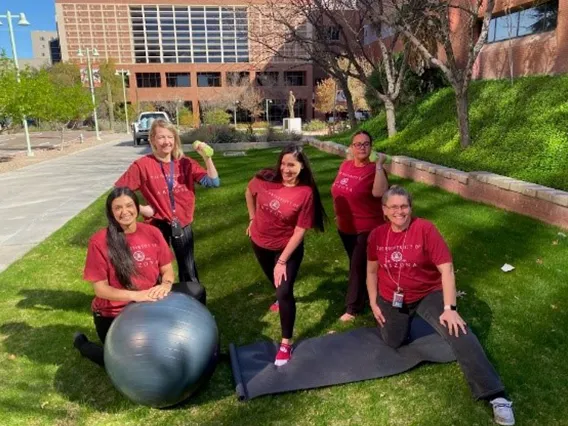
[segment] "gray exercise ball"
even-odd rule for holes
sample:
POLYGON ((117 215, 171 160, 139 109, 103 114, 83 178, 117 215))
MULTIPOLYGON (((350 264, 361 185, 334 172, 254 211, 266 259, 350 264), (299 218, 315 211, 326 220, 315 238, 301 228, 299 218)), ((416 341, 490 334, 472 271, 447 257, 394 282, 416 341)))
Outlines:
POLYGON ((217 363, 219 342, 218 330, 214 319, 206 307, 190 296, 179 293, 170 293, 166 298, 155 302, 133 303, 127 306, 115 320, 110 328, 105 341, 104 350, 105 368, 112 382, 121 393, 134 402, 144 405, 160 408, 171 406, 186 400, 211 376, 217 363))

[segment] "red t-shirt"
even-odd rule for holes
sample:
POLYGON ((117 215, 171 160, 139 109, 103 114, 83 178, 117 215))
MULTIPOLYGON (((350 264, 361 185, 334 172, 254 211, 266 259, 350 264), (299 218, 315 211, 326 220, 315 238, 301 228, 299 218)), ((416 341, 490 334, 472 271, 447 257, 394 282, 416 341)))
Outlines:
MULTIPOLYGON (((170 163, 161 163, 152 153, 135 161, 121 177, 115 183, 115 187, 124 186, 134 191, 140 190, 147 202, 155 211, 154 218, 171 222, 173 217, 165 174, 168 178, 170 174, 170 163), (160 165, 163 164, 163 172, 160 165)), ((174 184, 173 191, 176 211, 175 215, 183 227, 192 223, 195 204, 195 192, 194 183, 199 181, 208 173, 201 167, 198 162, 188 157, 183 157, 174 161, 174 184)))
MULTIPOLYGON (((151 288, 157 283, 160 273, 160 268, 172 262, 174 256, 158 228, 144 223, 138 223, 136 231, 130 234, 125 234, 138 272, 132 279, 133 285, 139 290, 145 290, 151 288)), ((125 289, 119 282, 110 260, 106 240, 107 228, 98 231, 92 236, 89 242, 83 278, 93 283, 100 281, 107 280, 110 286, 119 289, 125 289)), ((114 301, 95 297, 92 303, 92 310, 106 317, 116 317, 128 302, 114 301)))
POLYGON ((371 232, 368 239, 367 255, 368 261, 378 261, 378 288, 380 296, 391 303, 400 271, 400 287, 404 294, 404 303, 410 303, 420 300, 430 293, 441 289, 441 275, 436 266, 438 265, 452 262, 452 257, 449 249, 443 238, 433 223, 420 218, 413 218, 407 230, 402 232, 393 232, 389 223, 384 224, 378 227, 371 232))
POLYGON ((248 183, 248 188, 256 200, 256 208, 255 217, 251 227, 251 238, 254 243, 261 247, 272 250, 279 250, 284 249, 291 237, 296 226, 306 229, 312 228, 314 212, 312 189, 308 186, 287 187, 280 183, 265 181, 256 177, 248 183))
POLYGON ((341 232, 349 234, 356 234, 370 231, 376 227, 384 223, 382 208, 381 199, 373 196, 372 191, 376 171, 376 167, 375 163, 370 163, 362 167, 356 167, 351 159, 343 162, 340 167, 336 178, 331 189, 338 228, 341 232))

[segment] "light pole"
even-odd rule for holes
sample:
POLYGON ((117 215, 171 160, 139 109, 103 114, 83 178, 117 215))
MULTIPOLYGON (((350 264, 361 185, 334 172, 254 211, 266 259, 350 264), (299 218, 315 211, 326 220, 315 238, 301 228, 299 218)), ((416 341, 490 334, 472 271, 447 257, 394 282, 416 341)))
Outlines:
POLYGON ((119 69, 121 70, 116 70, 115 75, 120 75, 122 80, 123 95, 124 101, 124 111, 125 115, 126 133, 130 133, 129 121, 128 116, 128 107, 127 102, 126 91, 125 76, 130 76, 130 71, 127 69, 119 69))
POLYGON ((272 101, 271 99, 266 99, 265 102, 265 104, 266 118, 268 126, 270 126, 269 111, 269 104, 273 102, 272 101))
POLYGON ((237 109, 240 102, 240 101, 236 100, 238 101, 233 102, 235 103, 234 112, 234 124, 236 130, 237 124, 237 109))
MULTIPOLYGON (((6 15, 0 15, 0 18, 6 18, 8 23, 9 31, 14 62, 16 68, 17 78, 17 82, 20 83, 19 66, 16 47, 13 27, 12 23, 12 19, 19 17, 18 25, 23 26, 29 26, 30 24, 27 20, 24 13, 17 14, 15 17, 10 11, 6 11, 6 15)), ((29 131, 26 117, 24 114, 23 119, 23 125, 25 134, 27 149, 27 155, 32 156, 34 155, 31 149, 31 145, 29 131)), ((1 26, 1 20, 0 23, 1 26)))
MULTIPOLYGON (((88 73, 91 94, 92 98, 93 108, 93 113, 95 125, 95 129, 96 135, 97 140, 101 140, 99 132, 96 103, 95 98, 94 82, 91 63, 91 53, 95 57, 99 56, 98 52, 96 48, 85 48, 86 55, 87 59, 88 73)), ((77 56, 81 58, 84 56, 81 47, 78 51, 77 56)))

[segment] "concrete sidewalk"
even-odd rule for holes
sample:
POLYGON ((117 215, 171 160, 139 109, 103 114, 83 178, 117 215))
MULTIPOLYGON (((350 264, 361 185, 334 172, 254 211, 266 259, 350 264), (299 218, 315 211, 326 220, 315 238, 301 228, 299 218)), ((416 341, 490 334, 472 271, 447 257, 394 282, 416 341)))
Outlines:
POLYGON ((105 135, 109 142, 75 153, 6 173, 0 174, 0 272, 46 238, 98 198, 107 190, 135 159, 151 151, 148 145, 134 147, 128 135, 105 135))

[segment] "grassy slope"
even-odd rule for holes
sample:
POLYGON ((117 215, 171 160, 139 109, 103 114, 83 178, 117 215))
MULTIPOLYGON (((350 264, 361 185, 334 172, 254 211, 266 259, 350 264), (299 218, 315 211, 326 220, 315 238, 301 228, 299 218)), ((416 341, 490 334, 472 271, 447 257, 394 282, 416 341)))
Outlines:
MULTIPOLYGON (((512 86, 508 80, 472 82, 469 94, 471 107, 470 114, 472 146, 464 150, 460 149, 453 93, 450 89, 443 89, 413 105, 400 108, 397 112, 399 134, 391 139, 387 139, 385 118, 383 113, 363 124, 361 128, 370 131, 375 139, 375 147, 379 150, 393 154, 404 155, 467 171, 484 170, 568 191, 568 75, 551 77, 546 76, 518 78, 512 86)), ((350 134, 341 134, 332 139, 342 143, 348 143, 350 134)))
MULTIPOLYGON (((269 397, 244 403, 236 402, 229 365, 221 363, 208 386, 186 406, 175 410, 155 410, 133 405, 116 392, 103 370, 83 359, 72 349, 71 336, 78 329, 95 338, 89 307, 93 292, 81 277, 88 237, 105 223, 102 198, 0 275, 0 424, 5 425, 218 425, 292 424, 297 425, 491 425, 490 410, 485 404, 474 402, 457 364, 421 366, 411 372, 385 379, 269 397)), ((566 268, 567 239, 559 238, 557 229, 520 216, 473 203, 431 187, 403 181, 416 196, 416 213, 435 221, 447 239, 454 254, 459 288, 468 294, 460 302, 461 312, 479 337, 514 399, 518 424, 566 424, 568 406, 559 402, 566 393, 568 338, 568 272, 566 268), (498 269, 505 261, 516 266, 516 271, 505 274, 498 269)), ((279 337, 279 318, 267 310, 274 297, 256 262, 244 233, 247 223, 243 192, 248 179, 256 169, 273 163, 277 154, 267 150, 244 157, 219 157, 216 162, 222 177, 222 189, 198 191, 195 227, 197 264, 208 291, 208 306, 218 321, 224 351, 230 341, 239 344, 279 337)), ((306 254, 295 291, 298 299, 297 339, 301 339, 354 327, 374 325, 369 311, 350 325, 340 324, 347 272, 347 259, 332 224, 324 234, 309 233, 306 244, 306 254)), ((327 209, 331 213, 330 186, 341 160, 308 148, 327 209)))

